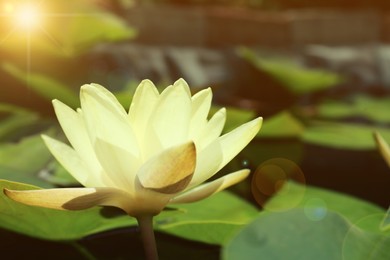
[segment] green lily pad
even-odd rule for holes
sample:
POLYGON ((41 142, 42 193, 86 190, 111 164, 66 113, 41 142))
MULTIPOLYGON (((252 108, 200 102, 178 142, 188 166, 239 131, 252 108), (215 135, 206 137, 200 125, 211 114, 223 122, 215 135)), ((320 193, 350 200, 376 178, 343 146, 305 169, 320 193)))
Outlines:
POLYGON ((0 142, 11 140, 29 133, 35 126, 39 126, 41 122, 36 114, 28 113, 24 113, 22 114, 18 114, 10 115, 5 118, 0 120, 0 142))
POLYGON ((59 81, 43 74, 29 72, 28 78, 26 72, 11 64, 7 63, 2 63, 2 69, 14 77, 23 82, 27 84, 33 90, 43 97, 50 101, 54 99, 58 99, 63 102, 72 107, 75 108, 79 106, 79 99, 76 93, 75 93, 59 81))
POLYGON ((187 204, 174 205, 178 210, 176 214, 168 217, 160 216, 156 216, 156 226, 157 230, 191 240, 194 240, 206 243, 221 245, 225 243, 240 229, 257 216, 258 211, 255 207, 241 199, 227 192, 220 192, 204 200, 198 202, 187 204))
POLYGON ((262 214, 253 222, 247 226, 224 248, 223 255, 223 259, 241 259, 245 260, 262 258, 267 259, 320 259, 318 260, 339 259, 349 260, 360 259, 375 259, 382 260, 389 259, 390 253, 388 249, 390 245, 390 237, 383 234, 373 233, 359 228, 353 225, 340 215, 334 212, 329 212, 320 220, 313 221, 312 219, 308 218, 303 208, 295 208, 295 209, 278 213, 266 212, 262 214))
POLYGON ((385 231, 389 231, 390 229, 390 207, 387 211, 385 216, 382 221, 381 226, 380 225, 381 230, 385 231))
POLYGON ((265 206, 265 211, 258 216, 256 220, 241 230, 225 247, 223 253, 223 259, 256 259, 260 256, 266 259, 381 259, 388 259, 390 255, 388 249, 390 245, 390 232, 383 232, 379 227, 385 211, 381 208, 368 202, 346 195, 318 188, 310 187, 288 181, 283 187, 265 206))
POLYGON ((287 111, 283 111, 269 118, 265 118, 262 128, 259 133, 257 137, 264 138, 284 138, 299 137, 304 131, 304 127, 302 123, 287 111))
POLYGON ((247 48, 241 48, 239 51, 239 55, 251 62, 261 70, 272 76, 291 92, 297 95, 300 95, 334 87, 342 82, 343 78, 339 75, 328 71, 315 69, 309 69, 301 67, 299 65, 287 60, 264 58, 259 57, 251 50, 247 48))
MULTIPOLYGON (((339 213, 353 223, 369 215, 378 214, 384 215, 384 209, 376 205, 360 199, 344 194, 315 187, 307 186, 293 182, 287 182, 279 192, 269 201, 267 203, 265 207, 271 211, 282 211, 296 207, 301 207, 314 206, 323 208, 326 212, 331 211, 339 213)), ((377 226, 379 228, 379 221, 377 226)))
POLYGON ((46 147, 39 134, 34 136, 27 137, 16 143, 4 143, 0 144, 0 179, 4 179, 38 185, 47 188, 54 187, 52 185, 40 177, 41 172, 52 159, 52 155, 46 147))
POLYGON ((341 149, 362 150, 371 150, 376 148, 376 145, 372 136, 374 131, 378 132, 386 139, 390 139, 390 130, 382 128, 365 125, 343 123, 327 122, 314 122, 308 127, 306 129, 302 137, 303 141, 312 144, 341 149))
POLYGON ((349 117, 356 117, 363 118, 369 120, 373 122, 382 123, 386 123, 390 122, 390 114, 388 110, 390 106, 390 98, 388 97, 375 98, 367 96, 362 95, 358 95, 353 98, 350 102, 331 100, 325 102, 321 104, 317 107, 317 115, 326 118, 341 119, 349 117))

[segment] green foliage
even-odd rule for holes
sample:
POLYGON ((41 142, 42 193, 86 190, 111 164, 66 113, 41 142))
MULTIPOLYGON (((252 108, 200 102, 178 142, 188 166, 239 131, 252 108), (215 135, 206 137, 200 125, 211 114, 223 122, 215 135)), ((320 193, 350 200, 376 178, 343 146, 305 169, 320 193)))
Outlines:
POLYGON ((373 98, 368 96, 362 95, 357 95, 349 102, 334 101, 330 100, 321 104, 317 108, 317 116, 332 119, 341 119, 351 117, 356 117, 369 120, 369 121, 379 123, 390 123, 390 115, 389 111, 390 103, 390 97, 373 98))
POLYGON ((58 99, 63 102, 72 107, 75 108, 79 106, 78 96, 65 85, 59 81, 50 77, 49 76, 37 73, 32 73, 26 74, 26 72, 21 70, 17 67, 11 64, 7 63, 2 65, 3 70, 4 70, 11 75, 27 85, 40 95, 50 101, 54 99, 58 99))
POLYGON ((168 233, 188 239, 208 243, 221 245, 225 243, 240 229, 252 220, 258 213, 255 207, 241 199, 227 192, 220 192, 204 200, 195 203, 174 205, 178 210, 178 214, 167 217, 161 216, 156 217, 157 229, 168 233))
POLYGON ((28 183, 34 185, 38 185, 47 188, 54 187, 47 182, 40 176, 44 171, 47 164, 52 160, 52 156, 44 144, 39 134, 34 136, 27 137, 16 143, 4 143, 0 144, 0 179, 4 179, 28 183))
POLYGON ((297 119, 288 111, 283 111, 269 118, 265 118, 262 128, 257 137, 264 138, 283 138, 300 137, 303 133, 305 129, 302 123, 297 119))
POLYGON ((370 203, 341 194, 312 187, 308 187, 288 182, 279 193, 266 204, 266 211, 260 214, 257 219, 243 229, 228 243, 223 252, 223 259, 256 259, 260 257, 267 259, 388 259, 390 255, 388 249, 390 245, 390 233, 381 231, 379 227, 384 215, 384 210, 370 203))
POLYGON ((33 131, 41 125, 44 124, 37 114, 9 104, 0 103, 0 142, 16 139, 21 136, 28 134, 33 131))
POLYGON ((239 49, 239 54, 261 70, 267 73, 281 83, 281 85, 285 87, 294 94, 299 95, 305 94, 333 87, 339 84, 343 81, 342 77, 334 73, 322 70, 318 70, 303 68, 289 61, 266 58, 261 58, 249 49, 245 48, 239 49))
POLYGON ((310 126, 306 128, 302 138, 304 142, 322 146, 336 148, 340 149, 363 150, 375 149, 376 147, 373 137, 373 132, 377 131, 386 139, 390 139, 390 129, 382 128, 372 126, 346 123, 324 122, 313 122, 310 126))

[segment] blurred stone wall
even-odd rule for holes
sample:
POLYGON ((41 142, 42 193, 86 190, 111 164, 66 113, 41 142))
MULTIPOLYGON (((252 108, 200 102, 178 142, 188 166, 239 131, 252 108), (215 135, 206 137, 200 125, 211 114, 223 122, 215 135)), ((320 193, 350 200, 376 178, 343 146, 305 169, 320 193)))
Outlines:
POLYGON ((216 8, 190 8, 175 6, 147 6, 132 8, 127 15, 129 23, 140 30, 136 42, 144 44, 209 47, 226 47, 239 45, 273 47, 278 48, 298 47, 309 44, 338 45, 364 45, 390 41, 390 19, 387 15, 371 11, 353 11, 349 12, 333 10, 292 10, 280 12, 266 12, 246 9, 216 8))

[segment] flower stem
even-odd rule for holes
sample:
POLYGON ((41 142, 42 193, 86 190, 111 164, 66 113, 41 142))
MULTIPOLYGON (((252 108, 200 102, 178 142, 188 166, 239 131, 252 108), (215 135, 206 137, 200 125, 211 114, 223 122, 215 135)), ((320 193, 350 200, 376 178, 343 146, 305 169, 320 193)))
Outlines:
POLYGON ((137 217, 137 219, 141 234, 141 237, 143 242, 145 254, 147 260, 158 260, 158 254, 156 244, 153 227, 153 216, 149 215, 145 215, 137 217))

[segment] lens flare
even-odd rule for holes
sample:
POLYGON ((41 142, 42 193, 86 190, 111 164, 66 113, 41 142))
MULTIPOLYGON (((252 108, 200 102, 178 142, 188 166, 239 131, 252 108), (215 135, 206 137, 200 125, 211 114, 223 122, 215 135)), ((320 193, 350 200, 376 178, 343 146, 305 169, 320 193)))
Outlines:
POLYGON ((325 201, 319 198, 312 198, 307 201, 306 202, 304 206, 304 211, 307 218, 313 221, 319 221, 325 218, 327 214, 328 208, 327 210, 327 205, 325 201))
POLYGON ((251 190, 254 198, 259 205, 271 211, 284 211, 292 208, 300 203, 303 197, 304 192, 287 196, 291 196, 289 205, 280 205, 274 206, 266 205, 267 200, 273 196, 274 194, 278 192, 279 196, 284 196, 283 192, 288 194, 289 188, 289 179, 305 185, 305 177, 299 166, 294 162, 290 160, 282 158, 273 158, 262 163, 254 172, 251 184, 251 190))
POLYGON ((32 5, 23 5, 18 8, 15 13, 15 21, 17 26, 26 30, 30 30, 34 29, 37 25, 39 25, 41 19, 39 10, 36 6, 32 5))

